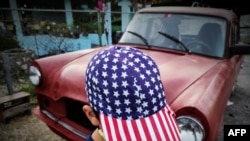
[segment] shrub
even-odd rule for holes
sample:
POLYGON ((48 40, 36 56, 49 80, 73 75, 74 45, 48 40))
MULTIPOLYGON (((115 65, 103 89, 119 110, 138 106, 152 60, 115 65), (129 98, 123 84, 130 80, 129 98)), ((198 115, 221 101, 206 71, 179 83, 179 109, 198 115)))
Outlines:
POLYGON ((16 40, 11 36, 0 36, 0 46, 1 44, 0 53, 2 51, 11 49, 16 48, 20 48, 20 47, 17 40, 16 40))
POLYGON ((22 85, 21 90, 22 91, 26 91, 24 92, 30 93, 31 96, 35 96, 35 87, 30 83, 29 83, 22 85))

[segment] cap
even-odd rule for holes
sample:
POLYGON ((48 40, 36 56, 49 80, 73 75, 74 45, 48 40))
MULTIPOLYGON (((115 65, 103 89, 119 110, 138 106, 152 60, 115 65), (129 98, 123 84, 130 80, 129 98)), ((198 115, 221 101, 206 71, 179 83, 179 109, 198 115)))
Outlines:
POLYGON ((170 108, 166 101, 166 97, 158 68, 156 64, 152 58, 138 49, 129 47, 111 46, 95 54, 89 63, 86 72, 86 91, 88 95, 88 99, 91 107, 95 110, 100 113, 100 121, 106 140, 112 140, 110 141, 121 140, 151 140, 149 141, 156 140, 173 140, 175 141, 180 140, 177 126, 174 117, 174 113, 170 108))

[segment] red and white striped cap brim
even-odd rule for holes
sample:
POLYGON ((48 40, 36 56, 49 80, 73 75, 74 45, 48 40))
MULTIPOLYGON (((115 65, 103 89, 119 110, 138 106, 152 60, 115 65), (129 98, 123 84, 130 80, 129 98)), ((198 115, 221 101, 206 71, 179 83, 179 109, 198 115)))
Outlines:
POLYGON ((100 114, 101 127, 102 127, 106 141, 180 141, 179 132, 174 116, 175 116, 173 111, 172 111, 168 105, 167 106, 156 113, 152 115, 147 117, 134 120, 125 120, 114 118, 110 116, 107 116, 103 114, 100 114))

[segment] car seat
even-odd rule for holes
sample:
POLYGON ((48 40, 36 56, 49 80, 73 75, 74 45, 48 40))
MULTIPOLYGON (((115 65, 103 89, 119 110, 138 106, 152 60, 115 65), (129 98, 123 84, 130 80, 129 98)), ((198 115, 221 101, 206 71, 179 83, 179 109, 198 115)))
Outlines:
POLYGON ((211 54, 217 55, 217 56, 222 54, 222 51, 224 47, 222 46, 223 44, 222 37, 222 33, 221 26, 217 23, 205 23, 201 28, 198 34, 198 40, 199 40, 205 43, 209 46, 211 50, 211 54))

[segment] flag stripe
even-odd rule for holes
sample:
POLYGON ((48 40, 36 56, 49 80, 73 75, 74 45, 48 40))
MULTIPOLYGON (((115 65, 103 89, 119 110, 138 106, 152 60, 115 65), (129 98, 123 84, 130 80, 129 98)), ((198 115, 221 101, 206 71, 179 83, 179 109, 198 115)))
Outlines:
POLYGON ((156 138, 153 140, 159 141, 157 140, 161 140, 161 136, 159 131, 161 131, 162 130, 160 126, 158 127, 156 122, 158 121, 157 117, 155 115, 151 115, 153 116, 149 117, 149 119, 151 122, 152 127, 154 130, 156 138))
POLYGON ((170 134, 169 136, 167 129, 168 131, 168 127, 164 124, 166 124, 166 119, 162 117, 165 117, 163 116, 163 112, 159 112, 161 113, 157 114, 159 121, 161 128, 162 126, 162 131, 165 137, 165 139, 163 139, 169 141, 170 139, 170 134))
POLYGON ((116 139, 119 141, 121 141, 122 140, 121 136, 120 132, 121 134, 121 129, 116 128, 118 127, 118 123, 117 123, 119 119, 112 118, 113 127, 112 130, 113 128, 113 133, 116 133, 114 134, 116 139))
POLYGON ((110 131, 110 127, 108 123, 107 125, 106 122, 108 122, 107 117, 101 114, 100 119, 101 119, 101 123, 102 127, 101 127, 105 135, 105 139, 108 141, 109 137, 110 138, 108 130, 109 131, 110 131))
POLYGON ((171 108, 169 106, 169 105, 166 106, 167 110, 166 112, 168 112, 166 114, 170 113, 169 114, 167 117, 169 117, 171 119, 170 124, 172 128, 172 130, 174 133, 175 140, 180 140, 180 138, 178 126, 177 122, 175 118, 175 115, 171 108))
POLYGON ((156 138, 155 131, 154 133, 154 128, 152 126, 151 122, 149 118, 145 118, 146 124, 149 130, 149 132, 151 136, 150 135, 151 139, 149 140, 155 140, 156 138))
MULTIPOLYGON (((170 130, 170 133, 169 133, 173 139, 172 140, 174 141, 174 139, 175 141, 174 136, 175 138, 173 130, 174 128, 173 129, 171 117, 169 115, 168 110, 167 112, 166 110, 164 115, 167 120, 167 126, 170 130)), ((176 130, 174 130, 174 131, 175 131, 176 130)))
POLYGON ((121 122, 123 130, 124 130, 125 137, 126 138, 122 140, 125 140, 131 141, 131 139, 129 129, 126 121, 122 120, 121 122))
MULTIPOLYGON (((118 123, 118 129, 117 130, 119 130, 120 133, 120 136, 121 136, 121 140, 123 140, 123 141, 127 141, 126 135, 128 135, 128 131, 124 129, 127 129, 127 128, 125 128, 124 124, 123 125, 121 120, 117 120, 117 123, 118 123)), ((127 127, 127 126, 126 127, 127 127)))
POLYGON ((173 138, 175 139, 173 140, 180 140, 180 138, 178 138, 177 134, 179 134, 179 131, 177 127, 177 124, 173 125, 173 123, 176 123, 176 121, 173 115, 173 113, 169 106, 167 105, 165 109, 165 115, 164 113, 165 117, 166 118, 168 119, 168 123, 167 127, 171 128, 171 131, 170 129, 173 138))
POLYGON ((130 120, 126 122, 127 124, 130 137, 128 140, 135 140, 136 138, 134 130, 130 120))
POLYGON ((110 125, 110 129, 109 133, 110 131, 110 136, 112 136, 112 139, 117 139, 116 136, 117 135, 113 133, 115 133, 114 128, 113 122, 112 118, 108 116, 108 124, 110 125))
MULTIPOLYGON (((154 120, 156 124, 156 128, 158 131, 161 139, 159 140, 163 141, 167 139, 165 138, 164 135, 163 131, 165 130, 163 124, 161 123, 162 119, 158 116, 158 113, 157 115, 153 115, 153 119, 154 117, 153 121, 154 120)), ((159 111, 162 112, 162 111, 163 110, 159 111)), ((166 133, 165 135, 167 135, 166 133)))
MULTIPOLYGON (((137 127, 139 131, 140 132, 138 132, 142 141, 145 141, 147 139, 145 134, 145 130, 147 130, 147 127, 146 129, 144 128, 143 128, 141 120, 136 120, 137 127)), ((146 133, 147 133, 147 132, 146 131, 146 133)))
POLYGON ((152 138, 150 136, 150 132, 146 124, 145 118, 141 119, 140 119, 143 131, 142 129, 142 132, 145 132, 145 136, 146 140, 152 138))
POLYGON ((161 111, 160 115, 163 120, 164 127, 167 127, 165 128, 168 136, 168 140, 170 141, 174 140, 173 139, 170 132, 171 129, 169 129, 168 122, 169 122, 167 118, 166 117, 166 113, 162 112, 161 111))
POLYGON ((132 123, 131 124, 133 127, 136 138, 134 140, 142 141, 140 140, 142 140, 140 132, 140 129, 137 125, 136 121, 128 121, 132 123))
POLYGON ((139 141, 150 140, 154 140, 159 141, 157 140, 165 141, 163 140, 174 141, 179 141, 180 139, 179 135, 179 131, 176 124, 172 125, 173 122, 176 123, 176 121, 172 112, 173 111, 169 111, 169 107, 165 107, 165 108, 161 110, 156 114, 149 117, 143 118, 139 120, 123 120, 117 119, 107 116, 102 115, 101 118, 102 127, 105 134, 105 140, 116 141, 124 140, 123 141, 129 140, 128 141, 134 140, 139 141))

